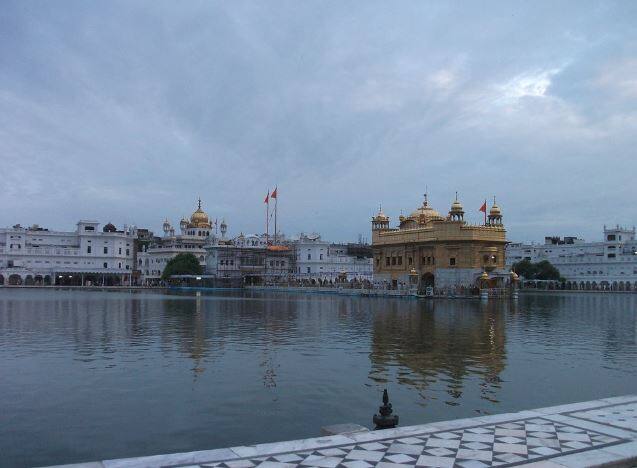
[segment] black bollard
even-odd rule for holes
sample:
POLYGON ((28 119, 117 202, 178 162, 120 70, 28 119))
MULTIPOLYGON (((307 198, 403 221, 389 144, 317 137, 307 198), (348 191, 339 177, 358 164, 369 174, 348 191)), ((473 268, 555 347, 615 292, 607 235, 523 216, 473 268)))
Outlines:
POLYGON ((379 414, 374 414, 373 418, 373 422, 375 425, 375 430, 384 429, 394 428, 398 425, 399 417, 398 415, 392 415, 393 411, 391 403, 389 403, 388 393, 386 389, 383 392, 383 405, 379 407, 379 414))

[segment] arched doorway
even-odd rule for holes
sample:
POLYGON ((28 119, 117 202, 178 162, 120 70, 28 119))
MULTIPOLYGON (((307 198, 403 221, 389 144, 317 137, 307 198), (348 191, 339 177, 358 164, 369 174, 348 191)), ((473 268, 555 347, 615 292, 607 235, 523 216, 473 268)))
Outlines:
POLYGON ((17 274, 13 274, 9 276, 8 283, 10 285, 22 285, 22 278, 17 274))
POLYGON ((25 285, 31 286, 34 285, 34 279, 32 275, 27 275, 25 279, 25 285))
POLYGON ((432 287, 432 289, 435 285, 435 277, 433 273, 429 272, 422 274, 421 276, 419 285, 418 289, 419 293, 425 293, 427 287, 432 287))
POLYGON ((4 285, 5 281, 4 276, 2 275, 0 275, 0 285, 4 285))
POLYGON ((99 285, 99 278, 97 275, 89 274, 84 276, 84 286, 94 286, 99 285))
POLYGON ((49 275, 45 275, 43 281, 44 285, 51 285, 51 276, 49 275))

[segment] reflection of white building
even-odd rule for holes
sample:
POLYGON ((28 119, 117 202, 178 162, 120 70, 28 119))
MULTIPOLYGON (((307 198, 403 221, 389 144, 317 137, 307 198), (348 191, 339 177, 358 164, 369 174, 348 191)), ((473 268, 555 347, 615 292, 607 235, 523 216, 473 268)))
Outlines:
MULTIPOLYGON (((174 229, 168 220, 164 220, 163 227, 164 235, 156 242, 152 244, 144 251, 138 254, 138 263, 137 267, 140 271, 143 284, 154 284, 159 282, 163 271, 166 265, 172 258, 181 253, 190 253, 197 257, 202 268, 206 268, 206 251, 203 246, 214 241, 213 224, 206 213, 201 208, 201 200, 199 200, 197 210, 191 215, 190 219, 184 217, 180 222, 180 234, 176 234, 174 229)), ((223 220, 220 225, 222 237, 225 236, 227 227, 223 220)))
POLYGON ((347 279, 372 280, 373 270, 373 262, 371 250, 362 245, 354 244, 335 244, 322 240, 319 234, 301 234, 299 240, 295 242, 296 256, 296 278, 301 279, 310 279, 335 280, 340 276, 346 276, 347 279))
POLYGON ((135 228, 126 228, 119 230, 112 224, 107 224, 100 232, 99 223, 93 221, 79 221, 75 231, 51 231, 35 225, 27 228, 17 225, 11 228, 0 229, 0 284, 60 284, 69 285, 100 284, 117 285, 130 284, 133 268, 135 228))
POLYGON ((635 238, 635 228, 628 229, 618 226, 611 228, 604 227, 604 239, 600 242, 587 242, 575 237, 545 237, 545 244, 534 244, 512 243, 507 246, 506 253, 506 261, 508 266, 525 259, 535 263, 540 261, 547 260, 556 267, 567 281, 566 285, 567 289, 602 289, 633 290, 637 289, 637 242, 635 238))

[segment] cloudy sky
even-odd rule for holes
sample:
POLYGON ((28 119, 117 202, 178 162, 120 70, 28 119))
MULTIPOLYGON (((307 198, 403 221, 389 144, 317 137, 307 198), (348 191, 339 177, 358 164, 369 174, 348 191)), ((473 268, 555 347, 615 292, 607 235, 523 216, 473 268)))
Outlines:
POLYGON ((278 184, 281 228, 288 233, 317 231, 332 240, 350 240, 369 235, 370 219, 380 203, 393 220, 417 207, 427 186, 433 206, 446 214, 457 190, 471 222, 482 220, 478 209, 484 199, 496 195, 512 240, 541 240, 545 234, 574 234, 597 240, 604 223, 637 225, 637 2, 385 2, 271 1, 265 2, 53 1, 1 0, 0 19, 0 226, 38 223, 52 229, 71 229, 79 218, 147 226, 159 232, 164 216, 175 222, 194 211, 198 195, 211 217, 226 218, 232 233, 264 231, 264 194, 278 184))

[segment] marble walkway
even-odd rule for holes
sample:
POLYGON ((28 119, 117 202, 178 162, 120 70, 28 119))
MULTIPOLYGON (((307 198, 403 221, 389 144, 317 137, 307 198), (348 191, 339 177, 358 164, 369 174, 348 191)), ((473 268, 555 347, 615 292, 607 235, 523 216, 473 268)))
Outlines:
POLYGON ((397 468, 410 466, 443 468, 452 467, 501 467, 518 466, 554 468, 600 466, 637 466, 637 395, 632 395, 512 413, 449 421, 378 431, 349 433, 326 437, 195 452, 101 461, 69 466, 78 468, 197 467, 241 468, 264 467, 284 467, 363 468, 372 467, 397 468))

